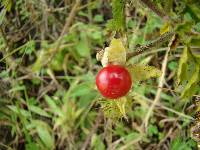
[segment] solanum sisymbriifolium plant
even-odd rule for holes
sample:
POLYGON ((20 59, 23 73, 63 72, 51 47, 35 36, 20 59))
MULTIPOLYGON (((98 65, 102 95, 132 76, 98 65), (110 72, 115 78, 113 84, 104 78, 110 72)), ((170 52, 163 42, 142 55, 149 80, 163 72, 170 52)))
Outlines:
POLYGON ((126 50, 126 49, 122 41, 124 40, 120 39, 121 38, 115 39, 114 37, 111 41, 110 45, 103 50, 98 53, 97 54, 97 60, 100 60, 103 67, 98 73, 96 77, 96 84, 97 88, 101 94, 103 98, 99 101, 104 112, 107 117, 114 119, 118 119, 124 117, 126 117, 126 112, 131 110, 133 99, 132 101, 129 95, 129 94, 133 86, 134 82, 138 82, 144 80, 145 80, 151 77, 156 77, 160 76, 161 72, 160 70, 152 66, 148 66, 140 65, 137 64, 131 65, 126 62, 127 60, 127 54, 128 50, 126 50))

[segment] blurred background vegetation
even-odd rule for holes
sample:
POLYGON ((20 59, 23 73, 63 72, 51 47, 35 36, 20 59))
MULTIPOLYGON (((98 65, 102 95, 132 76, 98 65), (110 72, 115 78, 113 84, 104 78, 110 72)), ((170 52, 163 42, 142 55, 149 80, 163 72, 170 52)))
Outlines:
MULTIPOLYGON (((1 34, 0 39, 0 149, 4 150, 19 149, 33 150, 64 149, 70 150, 87 149, 102 150, 106 149, 137 150, 169 149, 174 150, 197 150, 197 144, 191 137, 190 129, 194 108, 191 100, 200 98, 199 77, 199 71, 194 71, 196 76, 182 85, 181 89, 187 88, 184 93, 188 97, 180 98, 180 93, 175 90, 177 78, 177 68, 182 66, 179 72, 183 72, 183 68, 189 63, 184 59, 178 63, 183 51, 184 47, 187 49, 200 46, 200 5, 199 1, 185 0, 181 1, 175 0, 162 1, 158 0, 126 0, 125 21, 126 46, 132 53, 136 48, 158 38, 161 34, 173 29, 181 39, 176 43, 175 50, 169 52, 168 61, 164 83, 160 96, 160 100, 153 109, 146 130, 142 127, 144 120, 158 90, 158 79, 150 79, 145 82, 135 83, 130 93, 134 97, 132 107, 127 113, 127 119, 122 119, 118 121, 113 121, 102 114, 100 106, 97 102, 100 96, 95 87, 95 76, 102 67, 96 59, 96 52, 107 46, 113 37, 113 32, 109 27, 108 21, 113 18, 111 0, 0 0, 1 4, 0 21, 1 34), (156 10, 157 6, 161 12, 156 10)), ((157 47, 129 59, 128 63, 133 64, 151 65, 161 69, 168 43, 164 42, 157 47)), ((195 58, 195 62, 199 62, 199 51, 193 50, 195 58)), ((185 78, 179 74, 178 80, 185 78)), ((200 66, 193 63, 189 66, 200 66)))

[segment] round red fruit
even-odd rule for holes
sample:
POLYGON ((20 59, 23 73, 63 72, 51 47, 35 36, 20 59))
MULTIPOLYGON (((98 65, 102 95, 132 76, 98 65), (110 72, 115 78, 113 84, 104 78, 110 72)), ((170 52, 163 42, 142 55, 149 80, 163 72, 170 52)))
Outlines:
POLYGON ((131 77, 127 69, 122 66, 118 65, 109 65, 100 70, 100 71, 96 77, 96 84, 98 89, 103 96, 107 98, 114 99, 121 97, 126 95, 130 89, 132 84, 131 77))

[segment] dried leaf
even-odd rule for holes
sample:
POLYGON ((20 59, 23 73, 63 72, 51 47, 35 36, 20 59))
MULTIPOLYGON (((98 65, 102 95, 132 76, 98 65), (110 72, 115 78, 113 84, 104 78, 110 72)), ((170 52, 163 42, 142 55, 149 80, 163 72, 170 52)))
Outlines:
POLYGON ((102 65, 105 66, 109 63, 119 64, 121 65, 125 64, 126 60, 126 50, 123 44, 121 39, 112 39, 112 40, 109 47, 105 48, 105 49, 102 60, 101 61, 102 65))
POLYGON ((138 65, 139 64, 135 65, 128 66, 128 69, 131 74, 132 78, 132 80, 138 82, 136 81, 141 81, 146 80, 153 77, 159 77, 161 74, 162 73, 161 70, 160 70, 153 66, 150 66, 138 65))

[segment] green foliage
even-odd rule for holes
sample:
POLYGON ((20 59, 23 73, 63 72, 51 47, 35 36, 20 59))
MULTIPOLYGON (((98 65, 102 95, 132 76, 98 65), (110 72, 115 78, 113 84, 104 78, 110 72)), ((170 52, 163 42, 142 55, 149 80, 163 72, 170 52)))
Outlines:
POLYGON ((177 75, 177 82, 179 86, 180 84, 179 88, 181 88, 181 97, 183 98, 190 97, 194 94, 195 94, 197 90, 199 87, 198 82, 199 84, 200 67, 198 63, 197 63, 195 59, 192 55, 189 47, 186 46, 184 49, 183 53, 180 59, 179 64, 177 75))
POLYGON ((94 134, 91 139, 91 145, 94 150, 105 150, 105 145, 104 145, 102 140, 100 136, 95 134, 94 134))
POLYGON ((170 150, 192 150, 196 148, 196 143, 192 140, 191 139, 186 141, 187 140, 180 138, 182 137, 176 137, 172 142, 170 146, 170 150))
POLYGON ((3 7, 5 7, 6 10, 9 11, 11 10, 12 4, 12 0, 2 0, 1 3, 3 7))
POLYGON ((112 9, 113 19, 108 22, 107 27, 109 30, 114 31, 124 31, 125 29, 125 1, 123 0, 112 0, 112 9))
POLYGON ((71 149, 80 149, 89 137, 88 149, 122 149, 147 149, 151 148, 158 149, 164 149, 162 142, 169 143, 168 149, 177 150, 181 149, 185 150, 196 149, 197 145, 193 140, 188 139, 190 134, 186 134, 191 118, 186 113, 187 101, 178 101, 179 93, 175 92, 174 82, 178 81, 177 91, 181 93, 182 98, 190 99, 195 94, 199 94, 199 74, 200 55, 199 51, 200 13, 199 2, 195 0, 167 1, 153 0, 154 7, 159 7, 169 18, 161 18, 151 11, 137 5, 139 1, 133 0, 128 1, 120 0, 112 0, 112 7, 113 19, 106 23, 107 19, 110 18, 110 1, 85 1, 78 7, 68 31, 64 36, 59 48, 56 51, 56 45, 71 10, 76 2, 54 0, 50 1, 26 0, 1 0, 0 24, 4 33, 0 37, 0 74, 0 130, 0 149, 19 149, 24 148, 28 150, 71 149), (133 86, 126 97, 118 100, 96 100, 99 96, 95 87, 95 75, 100 68, 95 58, 96 51, 103 49, 113 36, 104 29, 107 24, 109 31, 124 33, 127 37, 126 50, 131 52, 141 45, 146 44, 158 38, 162 34, 172 30, 178 35, 178 47, 170 52, 169 61, 166 71, 165 83, 160 96, 160 102, 155 105, 146 132, 143 128, 144 120, 158 88, 156 80, 147 80, 159 76, 163 73, 155 67, 146 64, 160 66, 167 46, 167 41, 158 40, 159 47, 148 51, 129 60, 128 64, 133 64, 128 67, 133 77, 133 86), (99 123, 95 125, 98 107, 105 112, 99 123), (51 55, 55 50, 56 54, 48 64, 44 65, 45 61, 49 59, 51 55), (112 125, 107 125, 108 120, 113 120, 112 125), (173 131, 173 136, 168 135, 169 131, 173 131), (184 133, 180 138, 178 133, 184 133), (127 9, 125 14, 125 4, 127 9))

